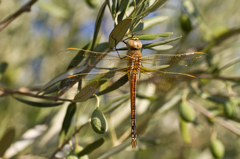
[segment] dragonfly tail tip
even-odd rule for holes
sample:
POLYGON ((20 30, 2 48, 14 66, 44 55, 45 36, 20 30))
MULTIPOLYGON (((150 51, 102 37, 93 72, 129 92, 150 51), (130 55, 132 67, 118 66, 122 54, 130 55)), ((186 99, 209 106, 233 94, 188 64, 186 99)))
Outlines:
POLYGON ((136 138, 132 138, 132 148, 136 148, 137 143, 136 138))

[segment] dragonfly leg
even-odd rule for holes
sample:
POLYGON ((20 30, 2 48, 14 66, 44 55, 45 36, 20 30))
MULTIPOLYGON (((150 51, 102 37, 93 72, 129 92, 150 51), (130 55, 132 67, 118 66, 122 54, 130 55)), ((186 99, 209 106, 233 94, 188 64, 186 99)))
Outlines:
MULTIPOLYGON (((122 59, 119 54, 118 50, 116 46, 117 44, 116 45, 116 40, 112 35, 112 39, 114 39, 115 43, 115 49, 120 59, 122 59)), ((124 41, 123 42, 126 44, 124 41)))
POLYGON ((127 42, 124 42, 130 38, 127 38, 122 41, 124 44, 127 44, 127 42))
POLYGON ((122 42, 127 45, 127 42, 124 42, 127 40, 133 37, 134 37, 135 33, 134 34, 133 32, 132 37, 129 37, 123 40, 122 42))

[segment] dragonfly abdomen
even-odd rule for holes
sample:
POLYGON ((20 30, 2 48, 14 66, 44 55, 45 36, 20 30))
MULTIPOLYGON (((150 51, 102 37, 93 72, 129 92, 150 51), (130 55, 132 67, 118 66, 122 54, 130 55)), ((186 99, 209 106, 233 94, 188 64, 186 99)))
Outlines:
POLYGON ((131 99, 131 133, 132 143, 132 147, 135 148, 137 144, 136 138, 137 138, 136 121, 136 90, 138 75, 138 71, 132 71, 134 72, 130 73, 130 83, 131 87, 130 85, 131 99))

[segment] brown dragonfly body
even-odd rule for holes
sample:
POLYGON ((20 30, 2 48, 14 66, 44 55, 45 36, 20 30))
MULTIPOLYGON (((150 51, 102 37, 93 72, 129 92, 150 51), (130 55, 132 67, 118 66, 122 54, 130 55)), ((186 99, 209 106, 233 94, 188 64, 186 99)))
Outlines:
MULTIPOLYGON (((195 77, 191 75, 183 73, 184 69, 189 67, 189 66, 204 55, 204 53, 198 52, 179 54, 175 55, 163 54, 156 54, 144 56, 143 57, 141 52, 142 44, 138 38, 132 37, 126 42, 128 49, 127 55, 119 54, 124 58, 120 58, 114 53, 102 53, 89 51, 80 49, 70 48, 65 52, 61 52, 64 57, 71 53, 71 54, 75 55, 80 52, 86 54, 86 61, 83 61, 83 65, 89 66, 90 63, 96 63, 91 68, 98 68, 98 62, 100 62, 101 67, 106 68, 114 68, 107 72, 99 72, 93 73, 85 72, 66 77, 70 78, 78 76, 82 78, 89 79, 93 79, 93 76, 98 75, 98 80, 108 81, 110 78, 117 77, 117 75, 121 75, 123 77, 128 73, 128 80, 130 84, 131 110, 131 129, 132 147, 135 148, 137 144, 136 119, 136 93, 137 83, 139 80, 141 74, 141 78, 154 84, 158 87, 161 86, 161 90, 174 85, 176 81, 188 81, 194 79, 195 77)), ((119 87, 125 84, 120 82, 119 87)), ((98 93, 95 94, 99 95, 98 93)), ((85 55, 82 56, 85 57, 85 55)))
POLYGON ((142 59, 142 55, 140 50, 142 47, 142 45, 138 38, 132 38, 128 40, 127 45, 129 49, 127 54, 132 57, 132 60, 129 61, 129 65, 128 66, 130 67, 129 76, 128 74, 130 84, 131 106, 131 131, 132 143, 132 147, 135 148, 137 144, 136 137, 137 139, 136 124, 136 96, 137 80, 139 79, 140 75, 140 70, 142 66, 141 59, 142 59))

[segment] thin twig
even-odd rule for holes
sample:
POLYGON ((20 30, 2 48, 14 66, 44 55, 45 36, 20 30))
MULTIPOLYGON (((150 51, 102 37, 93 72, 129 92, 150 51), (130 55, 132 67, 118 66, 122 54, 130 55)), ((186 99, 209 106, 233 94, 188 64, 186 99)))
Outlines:
POLYGON ((240 76, 223 76, 215 75, 205 74, 202 74, 198 75, 194 75, 198 78, 211 79, 215 79, 230 80, 234 80, 238 81, 239 80, 240 82, 240 76))
POLYGON ((240 136, 240 129, 239 129, 235 127, 231 124, 225 120, 221 117, 214 117, 211 112, 210 112, 206 109, 205 108, 198 105, 192 101, 190 100, 188 100, 189 104, 190 102, 191 104, 194 108, 195 109, 201 113, 209 118, 213 119, 222 126, 229 130, 230 131, 239 136, 240 136))
POLYGON ((10 15, 2 21, 0 23, 0 31, 10 24, 10 23, 18 17, 23 13, 26 12, 30 12, 31 10, 31 6, 39 0, 31 0, 23 6, 17 11, 11 15, 10 15))
POLYGON ((72 138, 74 136, 78 133, 79 133, 81 129, 89 123, 90 123, 90 118, 86 123, 82 125, 77 129, 75 131, 68 139, 66 139, 62 145, 56 149, 49 159, 54 159, 55 156, 57 152, 59 152, 65 145, 69 143, 69 142, 72 138))
POLYGON ((216 117, 217 122, 224 127, 237 135, 240 136, 240 130, 239 129, 235 127, 231 124, 222 118, 218 117, 217 119, 216 117))
POLYGON ((240 61, 240 57, 237 57, 235 58, 220 68, 219 69, 218 71, 220 72, 220 71, 225 69, 239 62, 240 61))
POLYGON ((25 88, 27 89, 23 88, 18 90, 13 90, 0 87, 0 97, 6 95, 11 94, 9 95, 19 94, 32 97, 37 98, 49 100, 58 101, 65 101, 72 102, 72 100, 70 99, 59 98, 55 96, 48 96, 38 95, 31 93, 28 92, 29 89, 25 88))

